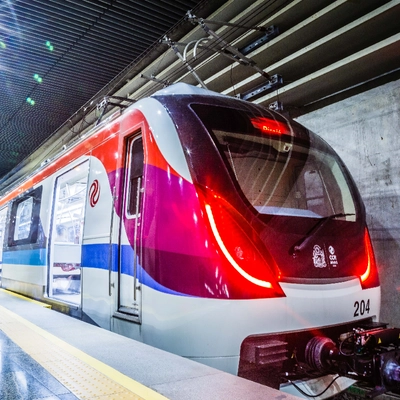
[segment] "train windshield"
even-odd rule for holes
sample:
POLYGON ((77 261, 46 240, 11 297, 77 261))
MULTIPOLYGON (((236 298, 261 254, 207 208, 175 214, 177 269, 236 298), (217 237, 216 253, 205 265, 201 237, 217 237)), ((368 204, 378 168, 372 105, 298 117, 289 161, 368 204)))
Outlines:
POLYGON ((318 218, 333 217, 348 221, 356 221, 356 207, 339 159, 326 143, 314 135, 310 134, 302 127, 290 125, 284 119, 280 119, 274 114, 255 115, 242 111, 220 107, 212 107, 201 105, 192 105, 195 111, 212 135, 228 168, 240 187, 243 194, 258 213, 262 215, 275 215, 318 218))

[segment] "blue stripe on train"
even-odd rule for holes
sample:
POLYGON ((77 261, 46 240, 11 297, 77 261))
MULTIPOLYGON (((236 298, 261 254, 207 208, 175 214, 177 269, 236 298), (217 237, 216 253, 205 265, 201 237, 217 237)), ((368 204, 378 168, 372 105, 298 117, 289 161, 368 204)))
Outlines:
POLYGON ((12 251, 4 251, 3 253, 2 260, 3 264, 10 264, 14 265, 19 264, 37 266, 47 266, 47 249, 42 248, 40 249, 32 249, 12 251))
MULTIPOLYGON (((118 261, 118 245, 114 244, 110 245, 111 244, 89 244, 82 247, 82 267, 102 269, 108 270, 111 265, 111 270, 115 272, 117 271, 118 261)), ((128 246, 122 246, 125 247, 130 247, 128 246)))
MULTIPOLYGON (((111 250, 109 244, 91 244, 82 246, 82 266, 91 268, 104 269, 108 270, 111 261, 112 271, 118 271, 118 246, 113 243, 111 250)), ((41 249, 20 249, 12 251, 4 251, 2 259, 3 264, 41 266, 47 266, 47 249, 43 248, 41 249)), ((129 246, 122 246, 122 256, 125 261, 123 266, 122 273, 133 275, 133 249, 129 246)))
MULTIPOLYGON (((82 246, 82 267, 108 270, 110 265, 113 272, 118 272, 118 245, 113 244, 110 249, 110 244, 91 244, 82 246)), ((36 266, 47 266, 47 249, 41 249, 28 249, 3 252, 3 264, 25 265, 36 266)), ((157 283, 138 263, 137 268, 138 276, 142 284, 161 292, 183 296, 184 294, 171 290, 157 283)), ((133 275, 133 251, 132 247, 128 245, 124 245, 121 249, 121 256, 124 261, 121 272, 128 275, 133 275)))
MULTIPOLYGON (((111 267, 111 271, 118 272, 118 246, 113 243, 111 250, 109 244, 91 244, 89 245, 84 245, 82 249, 82 266, 85 268, 109 269, 110 261, 112 261, 111 267)), ((142 269, 141 265, 138 262, 137 267, 137 274, 141 283, 160 292, 182 296, 186 296, 186 295, 169 289, 155 281, 146 271, 142 269)), ((127 245, 123 245, 121 249, 121 257, 124 262, 121 267, 121 273, 133 276, 134 258, 134 252, 131 246, 127 245)))
MULTIPOLYGON (((110 269, 114 272, 118 272, 118 245, 114 244, 110 245, 111 244, 90 244, 82 246, 82 266, 88 268, 93 268, 109 270, 110 269)), ((123 245, 121 248, 121 254, 120 256, 123 261, 121 273, 129 275, 133 275, 133 255, 134 253, 132 247, 128 245, 123 245)))

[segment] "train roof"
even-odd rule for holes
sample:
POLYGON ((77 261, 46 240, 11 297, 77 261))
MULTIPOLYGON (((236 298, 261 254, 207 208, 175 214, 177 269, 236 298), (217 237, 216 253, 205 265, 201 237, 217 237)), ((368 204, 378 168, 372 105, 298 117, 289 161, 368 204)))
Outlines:
POLYGON ((165 96, 178 95, 201 95, 228 97, 228 96, 206 89, 191 85, 186 83, 180 82, 166 87, 158 91, 151 95, 151 97, 165 96))

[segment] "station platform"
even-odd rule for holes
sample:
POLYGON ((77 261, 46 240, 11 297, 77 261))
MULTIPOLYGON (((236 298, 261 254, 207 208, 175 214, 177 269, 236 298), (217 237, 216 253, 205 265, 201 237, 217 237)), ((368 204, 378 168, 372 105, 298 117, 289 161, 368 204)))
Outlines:
POLYGON ((239 399, 254 400, 265 399, 294 400, 298 398, 195 362, 141 343, 68 316, 53 310, 43 303, 31 300, 0 288, 0 400, 70 400, 83 399, 92 400, 127 399, 160 400, 164 399, 177 400, 198 400, 209 399, 228 400, 239 399))

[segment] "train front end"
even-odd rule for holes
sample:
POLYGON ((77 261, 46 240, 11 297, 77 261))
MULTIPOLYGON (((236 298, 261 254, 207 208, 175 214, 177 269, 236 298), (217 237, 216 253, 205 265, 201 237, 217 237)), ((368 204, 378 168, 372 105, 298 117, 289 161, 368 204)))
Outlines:
MULTIPOLYGON (((184 343, 190 336, 199 338, 191 342, 191 349, 180 354, 259 382, 278 387, 281 372, 292 373, 299 363, 306 362, 306 345, 314 336, 336 337, 357 327, 371 327, 379 317, 380 289, 373 251, 367 227, 363 203, 352 179, 338 155, 320 138, 292 120, 258 106, 193 88, 187 94, 171 93, 174 89, 166 89, 155 96, 173 119, 190 171, 194 196, 193 240, 198 240, 201 249, 185 267, 185 275, 193 268, 190 284, 170 287, 177 296, 169 310, 177 309, 175 317, 176 326, 165 329, 174 341, 185 347, 184 343), (190 322, 183 328, 180 317, 190 322)), ((191 253, 186 247, 181 253, 191 253)))

